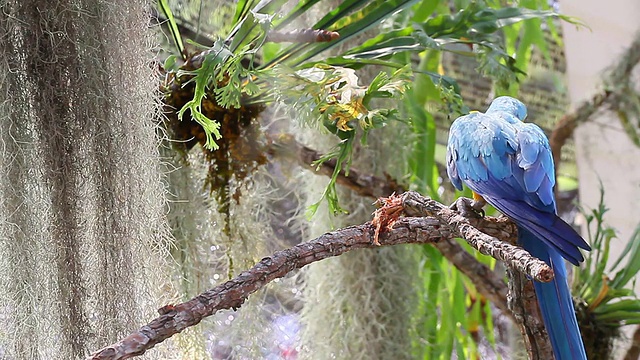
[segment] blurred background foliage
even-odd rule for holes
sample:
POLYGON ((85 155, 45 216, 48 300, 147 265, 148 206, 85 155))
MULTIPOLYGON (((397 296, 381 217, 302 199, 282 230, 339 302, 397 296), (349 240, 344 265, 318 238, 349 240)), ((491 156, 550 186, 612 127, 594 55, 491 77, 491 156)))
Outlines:
MULTIPOLYGON (((265 255, 338 227, 369 220, 372 199, 338 185, 338 178, 353 171, 393 183, 393 189, 414 189, 439 201, 450 202, 459 195, 444 178, 445 140, 451 121, 473 109, 483 110, 493 97, 506 94, 519 97, 529 106, 529 118, 549 132, 569 103, 563 81, 564 64, 559 21, 577 22, 557 12, 556 4, 544 0, 502 1, 429 0, 261 1, 185 1, 159 0, 155 14, 164 45, 158 51, 165 118, 162 122, 169 192, 172 196, 169 216, 176 241, 172 251, 179 271, 175 274, 186 298, 233 276, 265 255), (310 161, 299 154, 303 149, 319 154, 310 161)), ((195 354, 207 354, 217 359, 238 358, 439 359, 522 358, 520 341, 508 317, 498 311, 436 248, 411 246, 349 254, 317 264, 265 288, 239 310, 220 313, 178 340, 195 354)), ((628 286, 638 267, 625 267, 607 281, 606 254, 613 232, 603 224, 604 206, 587 215, 590 242, 595 246, 584 269, 575 271, 574 291, 590 327, 613 339, 621 325, 635 323, 639 306, 628 286)), ((558 175, 560 211, 571 221, 576 214, 576 171, 570 143, 565 149, 558 175)), ((474 253, 477 259, 503 275, 503 269, 491 259, 474 253)), ((635 240, 631 242, 627 264, 639 264, 635 240)), ((390 195, 382 191, 373 196, 390 195)))

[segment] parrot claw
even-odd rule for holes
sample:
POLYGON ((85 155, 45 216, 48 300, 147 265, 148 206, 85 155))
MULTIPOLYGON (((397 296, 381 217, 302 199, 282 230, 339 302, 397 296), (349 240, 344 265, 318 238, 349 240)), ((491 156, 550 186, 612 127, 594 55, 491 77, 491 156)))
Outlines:
POLYGON ((475 200, 468 198, 460 197, 453 203, 448 207, 452 210, 459 212, 463 217, 468 218, 485 218, 485 213, 483 208, 486 203, 485 199, 479 200, 475 200))

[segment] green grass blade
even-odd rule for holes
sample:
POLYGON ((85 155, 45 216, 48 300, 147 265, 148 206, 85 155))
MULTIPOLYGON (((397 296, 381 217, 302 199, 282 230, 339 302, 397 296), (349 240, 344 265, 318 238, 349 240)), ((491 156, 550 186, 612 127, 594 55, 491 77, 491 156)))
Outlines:
POLYGON ((427 18, 431 16, 441 2, 436 0, 422 0, 415 9, 412 21, 420 23, 420 22, 424 22, 427 18))
POLYGON ((624 300, 617 301, 613 303, 602 304, 595 309, 594 312, 596 314, 604 314, 612 312, 620 311, 635 312, 640 312, 640 299, 622 299, 624 300))
POLYGON ((359 46, 354 47, 345 52, 345 55, 351 55, 360 53, 375 49, 380 48, 379 44, 390 40, 407 37, 411 37, 414 32, 414 28, 411 26, 409 26, 404 28, 386 32, 367 40, 359 46))
POLYGON ((251 8, 255 6, 255 0, 238 0, 236 6, 236 10, 233 17, 232 24, 235 24, 244 19, 249 12, 251 8))
POLYGON ((425 255, 425 264, 423 269, 424 277, 424 288, 426 292, 421 303, 421 308, 424 319, 422 336, 426 344, 418 344, 419 348, 425 346, 427 349, 421 349, 425 359, 434 359, 438 358, 436 351, 438 350, 437 335, 440 321, 439 318, 438 301, 440 292, 442 291, 443 269, 441 268, 443 257, 432 245, 424 245, 422 248, 425 255))
POLYGON ((625 322, 629 319, 630 320, 640 320, 640 312, 618 311, 612 311, 602 314, 598 314, 597 317, 598 321, 606 322, 610 322, 615 324, 615 326, 620 326, 619 322, 625 322))
MULTIPOLYGON (((250 10, 243 12, 236 21, 234 27, 225 40, 230 44, 230 49, 235 52, 237 49, 242 48, 257 37, 266 36, 264 29, 270 26, 264 22, 269 22, 275 12, 281 8, 286 2, 286 0, 262 0, 250 10), (261 35, 258 31, 262 24, 263 32, 261 35)), ((253 5, 254 2, 247 2, 246 6, 253 5)))
MULTIPOLYGON (((370 0, 346 0, 337 7, 329 12, 312 27, 314 29, 320 29, 327 30, 328 27, 344 18, 348 16, 348 14, 372 1, 370 0)), ((265 68, 271 68, 276 64, 299 55, 301 53, 310 47, 310 44, 293 44, 282 50, 282 52, 272 60, 264 65, 265 68)), ((298 16, 297 12, 306 7, 310 8, 313 4, 305 2, 301 2, 292 12, 292 19, 285 18, 284 22, 289 22, 298 16)), ((286 24, 277 23, 278 29, 286 24)))

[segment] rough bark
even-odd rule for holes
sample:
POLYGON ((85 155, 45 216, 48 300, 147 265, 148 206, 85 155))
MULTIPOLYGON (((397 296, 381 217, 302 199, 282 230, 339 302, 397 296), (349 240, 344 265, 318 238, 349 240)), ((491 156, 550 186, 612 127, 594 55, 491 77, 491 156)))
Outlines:
POLYGON ((543 360, 554 359, 553 351, 550 340, 542 319, 534 289, 533 284, 525 275, 517 271, 512 268, 508 268, 509 286, 508 305, 512 313, 516 323, 520 331, 530 360, 543 360))

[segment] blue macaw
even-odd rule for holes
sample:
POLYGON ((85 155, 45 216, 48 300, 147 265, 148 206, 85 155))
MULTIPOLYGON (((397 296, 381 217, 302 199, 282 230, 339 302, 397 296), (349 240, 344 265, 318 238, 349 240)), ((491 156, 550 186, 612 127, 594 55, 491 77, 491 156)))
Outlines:
POLYGON ((464 183, 474 192, 474 201, 469 204, 473 210, 480 210, 485 201, 517 223, 519 244, 534 256, 541 259, 551 266, 555 275, 554 280, 548 283, 534 282, 535 290, 548 334, 557 360, 587 360, 575 314, 573 303, 567 281, 566 269, 563 258, 577 266, 584 259, 579 249, 591 250, 589 246, 573 228, 557 216, 553 188, 555 181, 553 160, 548 140, 542 130, 535 124, 522 122, 528 114, 525 105, 517 99, 505 96, 494 99, 486 113, 474 112, 456 119, 450 129, 447 151, 447 170, 450 180, 457 189, 461 190, 464 183))

